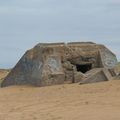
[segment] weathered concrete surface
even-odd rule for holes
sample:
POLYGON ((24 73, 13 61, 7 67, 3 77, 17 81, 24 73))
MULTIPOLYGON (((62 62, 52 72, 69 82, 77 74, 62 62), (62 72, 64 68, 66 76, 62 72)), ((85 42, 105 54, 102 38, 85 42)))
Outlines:
POLYGON ((108 70, 110 69, 102 68, 95 68, 91 70, 85 74, 85 78, 79 83, 81 84, 94 83, 96 82, 107 81, 114 79, 113 78, 113 77, 110 71, 108 70))
MULTIPOLYGON (((85 79, 86 77, 85 73, 90 70, 94 68, 102 68, 111 69, 115 67, 117 63, 117 59, 115 55, 103 45, 99 45, 94 43, 89 42, 87 43, 82 42, 84 43, 76 42, 78 43, 70 43, 66 44, 62 43, 42 44, 38 44, 33 48, 27 51, 25 54, 17 64, 12 70, 9 75, 5 78, 1 85, 3 87, 11 85, 18 85, 29 84, 37 86, 44 86, 58 84, 79 82, 85 79)), ((98 80, 101 81, 101 80, 102 79, 98 80)))

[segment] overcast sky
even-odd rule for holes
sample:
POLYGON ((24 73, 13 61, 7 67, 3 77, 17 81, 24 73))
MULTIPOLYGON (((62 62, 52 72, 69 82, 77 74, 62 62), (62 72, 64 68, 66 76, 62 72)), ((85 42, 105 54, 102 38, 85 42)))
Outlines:
POLYGON ((14 66, 18 61, 27 49, 29 49, 35 45, 40 42, 60 42, 65 41, 63 42, 78 41, 92 41, 104 44, 114 52, 117 54, 118 59, 120 59, 120 0, 0 0, 0 68, 9 68, 14 66))

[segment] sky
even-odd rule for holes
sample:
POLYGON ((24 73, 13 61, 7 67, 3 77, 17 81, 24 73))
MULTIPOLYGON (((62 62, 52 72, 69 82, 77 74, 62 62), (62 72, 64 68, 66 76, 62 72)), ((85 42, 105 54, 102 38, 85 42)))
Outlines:
POLYGON ((25 52, 27 50, 33 47, 38 43, 51 42, 59 42, 92 41, 97 43, 104 44, 114 52, 117 56, 120 61, 120 0, 0 0, 0 57, 0 68, 11 68, 15 66, 15 65, 25 52))

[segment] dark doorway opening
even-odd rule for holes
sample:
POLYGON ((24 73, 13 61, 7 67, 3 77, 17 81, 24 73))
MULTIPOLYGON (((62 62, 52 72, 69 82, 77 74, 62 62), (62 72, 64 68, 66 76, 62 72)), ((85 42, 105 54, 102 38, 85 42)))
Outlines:
POLYGON ((92 69, 92 64, 82 64, 84 65, 77 64, 76 67, 78 72, 86 73, 88 71, 92 69))

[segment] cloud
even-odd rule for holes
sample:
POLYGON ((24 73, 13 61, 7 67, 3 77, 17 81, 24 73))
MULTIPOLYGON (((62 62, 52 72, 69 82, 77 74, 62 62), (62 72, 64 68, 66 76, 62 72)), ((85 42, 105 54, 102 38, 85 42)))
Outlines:
POLYGON ((10 66, 8 67, 14 66, 16 62, 22 55, 28 49, 32 47, 39 42, 53 42, 66 41, 64 42, 71 41, 88 41, 92 40, 96 42, 105 44, 113 50, 120 57, 119 50, 120 38, 120 10, 119 4, 120 6, 120 0, 98 0, 100 1, 94 0, 26 0, 22 1, 18 0, 0 0, 0 17, 1 15, 0 24, 0 51, 6 51, 6 56, 5 58, 3 52, 0 52, 1 55, 3 56, 0 62, 1 66, 10 66), (8 65, 8 61, 9 57, 11 58, 8 65), (12 59, 11 55, 14 58, 12 59))

